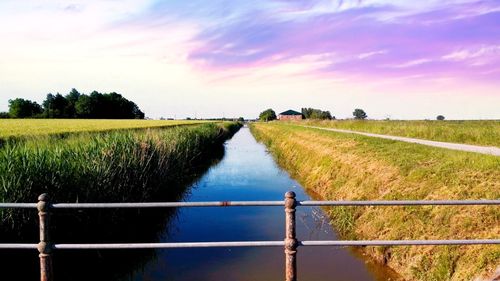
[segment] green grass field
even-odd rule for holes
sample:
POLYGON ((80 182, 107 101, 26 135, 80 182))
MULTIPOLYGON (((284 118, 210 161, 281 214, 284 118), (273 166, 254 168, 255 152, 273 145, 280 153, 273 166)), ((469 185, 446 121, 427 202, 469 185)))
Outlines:
POLYGON ((203 123, 209 121, 193 120, 137 120, 133 119, 129 120, 111 120, 89 119, 0 119, 0 139, 30 137, 35 136, 81 132, 107 131, 111 130, 141 128, 163 127, 190 124, 203 123))
POLYGON ((305 125, 326 127, 382 134, 440 141, 469 144, 500 147, 500 120, 462 121, 425 121, 421 120, 417 121, 396 121, 392 120, 388 121, 364 120, 335 120, 331 121, 303 120, 303 121, 293 123, 305 125))
MULTIPOLYGON (((408 143, 301 127, 279 122, 254 123, 250 129, 260 141, 264 142, 280 164, 307 189, 327 200, 383 200, 500 199, 500 157, 443 149, 408 143)), ((344 238, 377 240, 396 239, 498 239, 500 232, 500 209, 495 206, 443 206, 437 207, 427 206, 423 207, 337 207, 329 210, 334 225, 344 238)), ((500 248, 496 246, 425 246, 421 247, 365 247, 363 251, 393 268, 406 280, 470 280, 479 275, 493 271, 500 262, 500 248)))

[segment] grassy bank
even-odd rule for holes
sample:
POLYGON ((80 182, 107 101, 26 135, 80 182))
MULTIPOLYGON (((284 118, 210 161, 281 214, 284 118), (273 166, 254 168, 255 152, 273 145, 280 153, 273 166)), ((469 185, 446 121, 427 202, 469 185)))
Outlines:
POLYGON ((123 201, 148 201, 160 190, 168 190, 169 186, 165 184, 182 177, 206 154, 218 147, 238 129, 240 125, 236 123, 222 123, 220 124, 207 124, 185 127, 158 128, 139 130, 113 131, 102 133, 82 133, 62 139, 52 136, 43 136, 20 142, 7 142, 0 150, 0 201, 9 202, 33 202, 39 193, 49 192, 56 201, 79 202, 106 201, 110 202, 123 201))
POLYGON ((68 134, 78 132, 98 132, 122 129, 144 128, 163 127, 190 124, 197 124, 206 122, 208 121, 194 120, 110 120, 88 119, 0 119, 0 139, 4 139, 28 137, 35 137, 43 135, 68 134))
POLYGON ((382 134, 440 141, 470 144, 486 146, 495 146, 500 147, 500 120, 462 121, 432 121, 428 120, 408 121, 400 121, 352 120, 337 120, 329 121, 305 120, 297 123, 303 125, 317 126, 382 134))
MULTIPOLYGON (((500 157, 441 149, 406 143, 299 127, 276 123, 252 125, 251 130, 257 138, 265 143, 281 165, 306 187, 328 200, 364 200, 455 199, 496 199, 500 197, 500 157)), ((344 238, 359 239, 425 239, 498 238, 500 231, 500 210, 496 207, 480 207, 474 206, 456 207, 450 206, 430 207, 379 207, 335 208, 329 210, 334 224, 344 238)), ((365 252, 396 270, 407 280, 470 280, 476 276, 488 273, 500 264, 500 250, 498 246, 426 246, 422 247, 365 247, 365 252)))

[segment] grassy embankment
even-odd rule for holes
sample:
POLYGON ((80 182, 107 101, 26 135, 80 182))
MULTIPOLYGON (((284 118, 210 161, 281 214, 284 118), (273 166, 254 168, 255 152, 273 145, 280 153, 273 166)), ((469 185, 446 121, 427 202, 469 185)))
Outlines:
POLYGON ((357 131, 415 138, 439 141, 469 144, 485 146, 493 146, 500 147, 500 120, 454 121, 433 121, 429 120, 407 121, 400 121, 390 120, 386 121, 368 120, 337 120, 329 121, 306 120, 298 122, 294 122, 295 124, 324 127, 357 131))
POLYGON ((153 128, 137 130, 114 130, 107 132, 84 132, 62 138, 53 135, 39 136, 35 138, 29 137, 20 141, 8 141, 0 149, 0 201, 9 202, 33 202, 39 193, 48 192, 55 200, 71 202, 80 201, 147 201, 160 189, 169 189, 164 184, 182 178, 203 156, 217 148, 239 128, 238 123, 212 123, 193 126, 182 126, 166 128, 153 128))
MULTIPOLYGON (((258 123, 251 126, 252 131, 257 138, 265 143, 281 165, 291 173, 305 188, 313 191, 324 199, 335 200, 363 200, 460 199, 496 199, 500 197, 500 157, 448 150, 407 143, 300 127, 277 123, 258 123)), ((500 209, 494 206, 436 206, 420 207, 336 207, 328 210, 334 224, 345 239, 421 239, 498 238, 500 234, 500 209)), ((364 252, 387 264, 408 280, 469 280, 478 275, 488 273, 500 264, 500 248, 496 246, 425 246, 421 247, 365 247, 364 252)))

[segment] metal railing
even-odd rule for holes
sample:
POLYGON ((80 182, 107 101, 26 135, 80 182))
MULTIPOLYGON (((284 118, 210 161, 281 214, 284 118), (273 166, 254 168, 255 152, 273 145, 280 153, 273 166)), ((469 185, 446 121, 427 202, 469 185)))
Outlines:
POLYGON ((500 244, 500 239, 454 240, 332 240, 310 241, 299 241, 296 236, 296 221, 295 217, 296 207, 303 206, 429 206, 452 205, 456 206, 463 205, 500 205, 500 200, 426 200, 380 201, 297 201, 294 192, 289 191, 285 195, 285 201, 231 201, 209 202, 154 202, 132 203, 51 203, 47 194, 43 194, 38 197, 38 203, 0 203, 0 208, 35 208, 38 209, 40 242, 36 244, 0 243, 0 249, 37 249, 39 253, 40 265, 40 281, 53 281, 52 262, 52 251, 57 250, 98 249, 152 249, 185 248, 232 247, 284 247, 285 257, 285 281, 297 281, 297 273, 296 256, 298 246, 384 246, 439 245, 475 245, 500 244), (281 241, 243 241, 221 242, 193 242, 171 243, 113 243, 91 244, 62 244, 52 243, 50 239, 49 223, 50 211, 58 209, 91 209, 114 208, 162 208, 185 207, 235 207, 238 206, 285 206, 285 238, 281 241))

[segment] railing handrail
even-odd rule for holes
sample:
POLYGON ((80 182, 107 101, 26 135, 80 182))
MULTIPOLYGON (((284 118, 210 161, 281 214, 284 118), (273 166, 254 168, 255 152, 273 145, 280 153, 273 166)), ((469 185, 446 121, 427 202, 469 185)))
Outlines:
MULTIPOLYGON (((284 241, 274 240, 276 241, 232 241, 210 242, 179 242, 157 243, 98 243, 62 244, 52 244, 51 249, 63 250, 74 249, 143 249, 191 248, 205 248, 228 247, 276 247, 285 245, 284 241)), ((346 246, 412 246, 435 245, 500 245, 500 239, 452 239, 448 240, 443 240, 311 240, 297 241, 298 246, 335 246, 339 247, 346 246)), ((38 244, 23 243, 0 243, 0 249, 37 249, 38 244)))
POLYGON ((444 240, 337 240, 301 241, 296 238, 295 212, 297 206, 429 206, 500 205, 500 200, 496 199, 464 200, 383 200, 351 201, 347 200, 335 201, 317 201, 311 200, 299 201, 295 199, 295 192, 286 192, 284 201, 216 201, 194 202, 137 202, 115 203, 51 203, 47 195, 43 194, 39 196, 38 203, 0 203, 0 208, 38 208, 40 240, 39 244, 19 243, 0 243, 0 249, 37 249, 39 253, 41 281, 53 281, 52 264, 52 250, 102 249, 151 249, 184 248, 229 247, 285 247, 285 281, 297 281, 296 264, 296 255, 298 246, 410 246, 433 245, 500 245, 500 239, 466 239, 444 240), (159 243, 112 243, 90 244, 57 244, 50 241, 49 220, 50 210, 55 209, 142 208, 206 207, 235 207, 238 206, 280 206, 285 207, 285 239, 280 241, 233 241, 211 242, 181 242, 159 243))
MULTIPOLYGON (((53 203, 48 206, 52 209, 79 209, 102 208, 164 208, 187 207, 225 207, 248 206, 285 206, 284 201, 200 201, 198 202, 195 201, 191 202, 127 202, 105 203, 53 203)), ((480 199, 478 200, 369 200, 363 201, 359 200, 317 201, 308 200, 300 201, 296 201, 296 206, 441 206, 445 206, 454 205, 458 206, 465 205, 500 205, 500 200, 490 199, 480 199)), ((37 203, 0 203, 0 208, 37 208, 37 203)))

